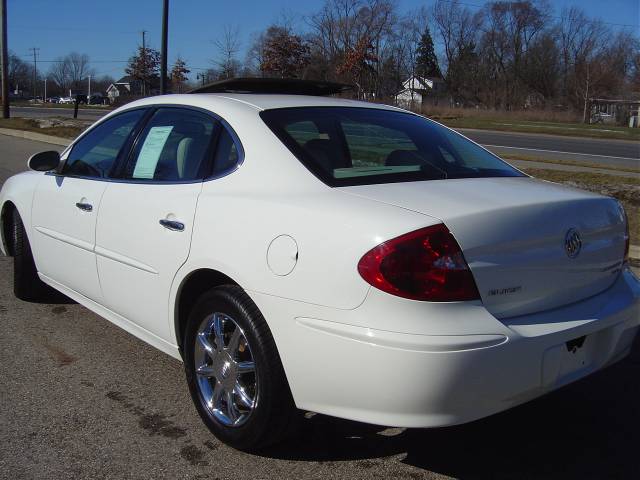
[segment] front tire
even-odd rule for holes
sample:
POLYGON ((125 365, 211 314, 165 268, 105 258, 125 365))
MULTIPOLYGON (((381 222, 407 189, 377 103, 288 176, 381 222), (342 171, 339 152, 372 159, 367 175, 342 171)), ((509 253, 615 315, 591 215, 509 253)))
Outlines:
POLYGON ((254 451, 281 441, 294 430, 298 416, 273 337, 261 313, 246 293, 238 286, 228 285, 215 288, 205 293, 198 299, 189 316, 183 347, 185 371, 190 392, 197 410, 206 425, 219 440, 239 450, 254 451))
POLYGON ((41 281, 38 276, 29 241, 22 221, 18 211, 14 209, 12 213, 12 239, 14 258, 14 295, 18 298, 25 301, 36 302, 47 300, 54 291, 41 281))

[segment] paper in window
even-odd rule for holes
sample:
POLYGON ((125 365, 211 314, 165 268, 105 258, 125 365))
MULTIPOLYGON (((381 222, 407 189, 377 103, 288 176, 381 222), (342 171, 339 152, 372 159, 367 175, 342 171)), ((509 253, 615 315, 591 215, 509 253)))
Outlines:
POLYGON ((136 165, 133 174, 133 178, 138 179, 153 179, 160 156, 167 140, 174 126, 157 126, 151 128, 148 133, 143 144, 137 159, 136 165))

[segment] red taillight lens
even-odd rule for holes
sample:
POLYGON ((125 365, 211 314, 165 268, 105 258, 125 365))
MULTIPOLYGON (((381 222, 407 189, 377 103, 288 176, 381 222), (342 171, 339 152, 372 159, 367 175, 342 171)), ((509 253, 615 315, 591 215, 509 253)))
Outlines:
POLYGON ((444 224, 438 224, 409 233, 382 243, 365 254, 358 263, 358 270, 363 279, 373 286, 388 293, 410 299, 439 302, 475 300, 480 297, 472 274, 455 239, 444 224))

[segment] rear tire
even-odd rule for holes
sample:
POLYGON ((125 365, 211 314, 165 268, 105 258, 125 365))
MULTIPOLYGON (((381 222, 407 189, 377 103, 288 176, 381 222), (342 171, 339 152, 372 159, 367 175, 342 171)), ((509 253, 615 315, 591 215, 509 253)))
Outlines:
POLYGON ((215 288, 203 294, 196 302, 189 316, 183 347, 186 378, 194 404, 204 423, 219 440, 236 449, 247 451, 255 451, 279 442, 295 431, 300 414, 295 406, 273 337, 261 313, 247 294, 239 286, 227 285, 215 288))
POLYGON ((46 300, 52 296, 55 291, 42 282, 38 276, 30 245, 25 230, 24 225, 18 212, 15 208, 12 213, 12 236, 14 259, 14 295, 18 298, 25 301, 37 302, 46 300))

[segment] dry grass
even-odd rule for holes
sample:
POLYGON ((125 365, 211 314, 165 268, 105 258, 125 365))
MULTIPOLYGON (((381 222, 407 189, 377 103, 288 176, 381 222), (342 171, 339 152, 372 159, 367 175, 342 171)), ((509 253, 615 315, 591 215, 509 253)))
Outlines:
POLYGON ((525 168, 526 173, 538 178, 568 185, 617 198, 624 206, 629 222, 631 244, 640 245, 640 178, 634 177, 622 177, 590 172, 537 169, 531 169, 525 168))
POLYGON ((589 169, 600 169, 623 172, 636 173, 640 173, 638 169, 636 168, 613 166, 605 164, 599 164, 568 160, 556 160, 542 159, 525 155, 511 154, 501 155, 499 156, 507 161, 512 160, 526 161, 540 163, 561 165, 574 166, 589 169))
POLYGON ((580 123, 581 117, 574 112, 562 110, 532 110, 508 111, 467 108, 453 108, 445 106, 425 106, 421 109, 423 114, 434 118, 451 119, 458 119, 462 118, 473 119, 498 120, 563 123, 580 123))
POLYGON ((65 138, 72 139, 78 136, 87 126, 73 126, 41 127, 37 121, 31 119, 21 118, 11 118, 9 119, 0 119, 0 128, 4 128, 28 131, 65 138))
POLYGON ((640 129, 604 124, 589 125, 580 123, 580 119, 573 113, 564 111, 542 110, 516 111, 507 112, 503 111, 472 109, 454 109, 447 107, 433 107, 425 106, 421 113, 452 128, 465 128, 520 132, 527 133, 542 133, 567 136, 632 140, 640 140, 640 129))

